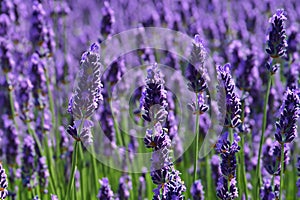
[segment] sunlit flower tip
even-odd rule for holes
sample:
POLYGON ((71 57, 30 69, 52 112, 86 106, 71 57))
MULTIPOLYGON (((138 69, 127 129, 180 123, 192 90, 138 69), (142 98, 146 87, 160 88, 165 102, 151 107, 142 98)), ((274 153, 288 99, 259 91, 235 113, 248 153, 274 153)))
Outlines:
POLYGON ((58 195, 55 195, 51 194, 51 200, 59 200, 57 196, 58 195))

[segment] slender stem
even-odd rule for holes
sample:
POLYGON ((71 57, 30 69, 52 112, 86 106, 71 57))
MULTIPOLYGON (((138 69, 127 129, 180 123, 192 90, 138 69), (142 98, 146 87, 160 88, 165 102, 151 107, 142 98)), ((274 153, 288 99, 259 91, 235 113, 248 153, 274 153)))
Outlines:
POLYGON ((77 166, 77 162, 78 146, 78 141, 76 141, 74 147, 74 149, 72 161, 72 165, 71 176, 69 181, 68 188, 66 193, 66 197, 63 199, 70 199, 72 191, 74 184, 75 170, 76 172, 77 166))
POLYGON ((244 151, 244 135, 242 135, 241 140, 241 155, 240 153, 241 160, 240 158, 241 162, 241 165, 238 166, 241 167, 241 173, 243 181, 244 188, 245 194, 245 199, 248 200, 248 189, 247 185, 246 170, 245 156, 244 151))
MULTIPOLYGON (((195 146, 195 150, 194 154, 195 152, 194 163, 194 177, 193 181, 195 182, 197 179, 197 169, 198 159, 199 143, 199 115, 196 111, 196 122, 195 127, 196 125, 195 131, 196 137, 195 146)), ((198 110, 198 93, 196 93, 196 110, 198 110)))
POLYGON ((36 133, 32 128, 30 124, 31 123, 27 121, 26 123, 28 130, 29 134, 33 137, 37 145, 38 149, 40 152, 39 152, 42 156, 44 155, 44 151, 40 142, 40 140, 36 134, 36 133))
POLYGON ((283 181, 284 177, 284 143, 282 143, 281 146, 281 164, 280 179, 280 193, 279 200, 283 199, 282 198, 283 189, 284 185, 283 186, 284 182, 284 179, 283 181))
MULTIPOLYGON (((241 138, 241 150, 239 156, 240 154, 240 159, 241 165, 239 166, 240 168, 240 176, 241 176, 245 194, 245 199, 248 200, 248 189, 247 184, 246 171, 245 154, 244 150, 245 138, 245 134, 242 133, 241 138)), ((242 122, 244 122, 245 114, 245 101, 246 100, 242 101, 242 108, 243 110, 241 118, 242 118, 242 122)), ((244 97, 244 91, 242 96, 244 97)))
POLYGON ((263 115, 262 132, 261 134, 259 150, 258 157, 256 172, 257 178, 258 180, 256 186, 256 198, 259 199, 259 191, 261 184, 261 172, 260 168, 261 164, 260 161, 262 150, 262 146, 264 142, 264 134, 266 129, 267 117, 267 109, 269 97, 272 81, 272 75, 270 75, 268 82, 268 84, 265 98, 264 102, 263 115))
POLYGON ((211 191, 213 191, 209 188, 211 188, 211 174, 210 161, 209 163, 210 158, 209 153, 205 158, 206 175, 207 189, 207 199, 211 199, 211 191))

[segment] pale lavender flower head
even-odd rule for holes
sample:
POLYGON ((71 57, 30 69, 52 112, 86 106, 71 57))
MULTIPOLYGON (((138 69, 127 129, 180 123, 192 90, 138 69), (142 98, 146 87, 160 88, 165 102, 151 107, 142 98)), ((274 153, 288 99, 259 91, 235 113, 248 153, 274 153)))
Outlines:
POLYGON ((101 91, 102 85, 100 79, 100 73, 101 69, 100 58, 98 51, 100 47, 94 43, 87 52, 83 53, 81 60, 80 72, 79 73, 78 81, 72 96, 69 102, 68 110, 72 115, 74 119, 74 127, 69 127, 68 132, 74 139, 78 141, 82 141, 86 144, 90 144, 92 141, 92 137, 90 129, 94 124, 88 120, 93 114, 95 110, 98 106, 98 102, 102 99, 101 91), (76 131, 82 128, 78 134, 76 131))
POLYGON ((189 64, 186 70, 186 77, 189 82, 188 83, 188 89, 193 92, 196 93, 200 93, 204 92, 207 88, 206 79, 206 71, 204 67, 204 63, 206 59, 206 51, 201 40, 199 35, 196 35, 194 40, 193 47, 189 64))
POLYGON ((59 200, 57 196, 58 195, 51 194, 51 200, 59 200))

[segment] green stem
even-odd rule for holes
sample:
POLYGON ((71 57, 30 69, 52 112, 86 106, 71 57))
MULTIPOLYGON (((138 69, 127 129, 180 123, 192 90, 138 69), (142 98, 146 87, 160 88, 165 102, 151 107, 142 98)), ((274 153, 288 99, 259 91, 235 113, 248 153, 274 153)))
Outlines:
MULTIPOLYGON (((194 154, 195 152, 194 163, 194 172, 193 181, 194 183, 197 179, 197 175, 198 159, 199 143, 199 114, 196 112, 196 122, 195 127, 196 125, 195 131, 196 137, 195 146, 195 150, 194 154)), ((196 111, 198 110, 198 93, 196 93, 196 111)))
POLYGON ((79 157, 81 162, 78 166, 78 167, 80 174, 80 182, 81 198, 83 200, 85 200, 84 188, 84 184, 86 184, 84 178, 85 174, 84 176, 84 155, 82 147, 82 143, 79 143, 79 157))
POLYGON ((248 189, 247 185, 246 170, 245 156, 244 151, 244 135, 242 135, 241 140, 241 155, 240 153, 241 161, 241 165, 238 166, 241 167, 241 174, 243 181, 245 195, 245 199, 248 200, 248 189))
POLYGON ((69 182, 68 187, 65 198, 63 199, 70 199, 72 191, 74 184, 75 170, 76 172, 77 166, 77 162, 78 146, 78 141, 76 141, 74 147, 74 149, 72 161, 72 165, 71 176, 69 182))
POLYGON ((211 192, 212 190, 210 189, 212 185, 211 182, 211 174, 210 161, 209 163, 210 158, 209 153, 205 158, 206 175, 207 189, 207 199, 211 199, 211 192))
POLYGON ((258 180, 256 186, 256 198, 259 199, 259 191, 261 184, 261 172, 260 167, 261 165, 260 160, 262 151, 262 147, 264 142, 264 134, 266 129, 267 117, 267 109, 269 97, 272 81, 272 75, 270 75, 268 82, 268 84, 265 99, 264 101, 263 116, 262 131, 261 135, 260 142, 257 165, 256 171, 256 175, 258 180))
POLYGON ((31 127, 30 122, 27 121, 26 123, 28 130, 29 134, 33 137, 37 145, 38 149, 39 150, 41 155, 42 155, 43 157, 44 153, 42 146, 38 137, 36 134, 36 133, 31 127))
POLYGON ((280 179, 280 193, 279 200, 283 199, 282 198, 283 189, 284 185, 283 186, 284 182, 284 179, 283 181, 284 177, 284 143, 281 143, 281 164, 280 179))

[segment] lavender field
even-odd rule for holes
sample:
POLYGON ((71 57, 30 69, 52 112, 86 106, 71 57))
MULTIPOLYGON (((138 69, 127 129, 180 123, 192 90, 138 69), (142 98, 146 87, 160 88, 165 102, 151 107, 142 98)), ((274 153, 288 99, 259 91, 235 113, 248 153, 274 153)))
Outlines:
POLYGON ((142 200, 146 199, 161 200, 234 200, 293 200, 300 199, 300 152, 298 131, 300 103, 300 1, 294 0, 237 1, 203 0, 51 0, 0 0, 0 200, 142 200))

